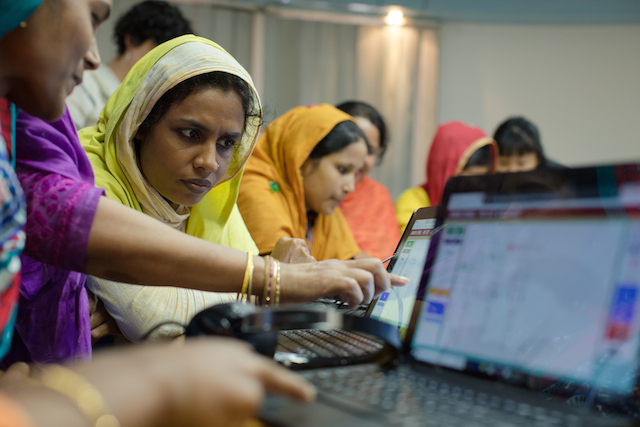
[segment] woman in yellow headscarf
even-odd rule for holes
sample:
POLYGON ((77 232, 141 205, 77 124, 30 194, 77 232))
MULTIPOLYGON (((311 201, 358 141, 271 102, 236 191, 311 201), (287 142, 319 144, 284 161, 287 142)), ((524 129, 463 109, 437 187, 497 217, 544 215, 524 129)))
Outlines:
MULTIPOLYGON (((219 244, 256 254, 258 250, 243 221, 236 203, 243 168, 255 145, 262 116, 260 100, 249 75, 234 58, 215 43, 195 36, 183 36, 160 45, 137 63, 105 106, 97 126, 84 129, 80 132, 80 138, 94 169, 96 186, 104 188, 108 197, 157 219, 188 234, 219 244)), ((199 311, 213 304, 235 300, 236 294, 216 293, 169 287, 132 286, 90 277, 87 281, 88 288, 100 298, 123 332, 130 339, 137 342, 153 326, 163 321, 172 321, 185 324, 199 311)), ((178 335, 181 331, 173 327, 165 327, 159 335, 178 335)))
POLYGON ((368 151, 367 139, 349 115, 330 105, 324 104, 316 106, 294 108, 270 124, 259 140, 255 152, 248 162, 241 186, 238 204, 247 226, 261 253, 269 253, 279 238, 283 236, 305 239, 314 257, 319 260, 335 258, 344 260, 352 258, 361 252, 338 206, 346 194, 354 190, 357 175, 362 168, 368 151))

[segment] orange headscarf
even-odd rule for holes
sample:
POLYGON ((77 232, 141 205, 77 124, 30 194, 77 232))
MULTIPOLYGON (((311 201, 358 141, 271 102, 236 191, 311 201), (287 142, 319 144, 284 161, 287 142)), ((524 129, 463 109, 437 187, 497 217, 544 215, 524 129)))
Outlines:
MULTIPOLYGON (((301 168, 317 144, 339 123, 352 120, 352 117, 328 104, 323 104, 311 107, 297 107, 289 111, 270 124, 259 140, 252 156, 247 163, 240 188, 238 203, 241 213, 250 232, 261 253, 271 252, 277 240, 282 236, 306 239, 308 222, 301 168)), ((312 231, 311 254, 319 260, 333 258, 350 259, 360 251, 339 208, 328 216, 319 214, 315 221, 312 231)))
POLYGON ((421 186, 427 193, 432 205, 439 205, 443 194, 446 181, 453 176, 462 172, 471 156, 479 149, 487 145, 491 147, 493 161, 489 172, 494 173, 497 152, 497 147, 495 141, 486 135, 482 129, 470 126, 458 121, 452 121, 439 126, 432 142, 427 161, 427 181, 421 186))

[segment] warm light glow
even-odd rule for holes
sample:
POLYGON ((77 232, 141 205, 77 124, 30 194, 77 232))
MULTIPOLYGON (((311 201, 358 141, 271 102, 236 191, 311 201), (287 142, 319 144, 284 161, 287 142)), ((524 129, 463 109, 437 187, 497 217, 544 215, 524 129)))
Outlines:
POLYGON ((389 11, 387 16, 385 20, 387 24, 397 26, 402 25, 404 20, 403 17, 403 13, 402 11, 397 9, 392 9, 394 10, 389 11))

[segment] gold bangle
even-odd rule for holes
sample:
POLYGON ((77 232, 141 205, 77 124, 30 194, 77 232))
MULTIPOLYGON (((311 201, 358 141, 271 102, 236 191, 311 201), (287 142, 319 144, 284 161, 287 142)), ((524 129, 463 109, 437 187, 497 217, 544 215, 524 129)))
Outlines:
POLYGON ((280 301, 281 285, 281 265, 279 261, 278 260, 274 260, 276 274, 275 272, 276 279, 275 277, 275 306, 279 306, 280 301))
POLYGON ((238 300, 240 300, 245 303, 247 300, 246 294, 249 283, 249 278, 252 277, 252 274, 249 274, 249 270, 253 268, 253 262, 252 257, 250 252, 247 252, 247 263, 246 268, 244 274, 242 286, 241 290, 238 296, 238 300))
POLYGON ((58 365, 48 365, 40 375, 39 380, 46 387, 57 392, 73 401, 80 411, 87 417, 94 427, 119 427, 120 424, 116 417, 108 413, 106 404, 99 390, 80 375, 69 369, 58 365))
POLYGON ((265 305, 266 303, 267 290, 269 274, 269 255, 264 256, 264 277, 262 301, 262 305, 265 305))
POLYGON ((249 253, 248 251, 248 260, 247 273, 249 277, 248 282, 248 286, 247 288, 245 297, 244 302, 247 302, 247 300, 250 300, 252 293, 252 287, 253 279, 254 267, 253 256, 250 251, 249 253))
POLYGON ((274 265, 272 256, 267 255, 265 258, 265 278, 263 294, 263 305, 270 305, 271 299, 271 288, 273 275, 273 271, 274 265), (268 260, 268 266, 266 265, 268 260))

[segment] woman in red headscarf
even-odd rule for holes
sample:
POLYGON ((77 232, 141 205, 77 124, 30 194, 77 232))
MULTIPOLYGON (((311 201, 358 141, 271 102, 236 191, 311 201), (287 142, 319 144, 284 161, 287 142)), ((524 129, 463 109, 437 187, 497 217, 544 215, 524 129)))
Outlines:
POLYGON ((455 121, 443 124, 439 126, 432 142, 427 161, 426 182, 420 186, 406 190, 401 194, 395 204, 397 217, 401 232, 404 230, 414 210, 423 207, 440 204, 446 181, 451 177, 461 175, 480 175, 494 172, 497 149, 495 141, 486 135, 480 128, 469 126, 461 122, 455 121))

